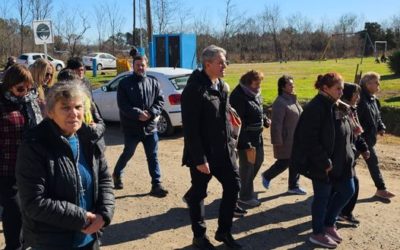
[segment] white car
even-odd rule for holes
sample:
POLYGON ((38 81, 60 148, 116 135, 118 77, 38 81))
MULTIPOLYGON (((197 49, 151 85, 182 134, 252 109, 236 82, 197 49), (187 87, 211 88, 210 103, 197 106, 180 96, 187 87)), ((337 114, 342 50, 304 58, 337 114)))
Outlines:
POLYGON ((107 53, 95 52, 97 53, 92 53, 86 56, 84 56, 82 57, 83 63, 86 68, 91 69, 93 65, 93 59, 96 59, 96 66, 97 70, 100 70, 106 68, 116 68, 116 58, 112 55, 107 53))
MULTIPOLYGON (((146 74, 155 77, 160 83, 161 89, 165 102, 162 113, 160 116, 158 123, 158 133, 163 136, 171 135, 174 131, 174 127, 178 127, 182 126, 181 109, 180 100, 182 91, 186 85, 188 79, 192 72, 190 69, 176 68, 148 68, 146 74)), ((113 79, 101 87, 93 91, 93 97, 104 119, 110 121, 120 121, 119 110, 117 103, 117 88, 120 81, 133 73, 131 72, 125 72, 118 75, 113 79)))
MULTIPOLYGON (((16 63, 21 64, 22 64, 28 67, 32 64, 38 59, 41 58, 45 59, 45 54, 43 53, 25 53, 23 54, 22 54, 17 58, 16 63)), ((65 65, 63 61, 56 59, 48 55, 47 56, 48 61, 50 61, 56 70, 59 71, 63 68, 65 67, 65 65)))

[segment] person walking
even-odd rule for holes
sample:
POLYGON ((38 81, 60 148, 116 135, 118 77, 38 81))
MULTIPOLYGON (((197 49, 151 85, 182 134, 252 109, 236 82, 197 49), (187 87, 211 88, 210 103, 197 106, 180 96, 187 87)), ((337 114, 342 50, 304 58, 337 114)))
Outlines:
MULTIPOLYGON (((361 154, 366 161, 370 157, 370 153, 367 145, 364 139, 361 135, 363 131, 363 129, 360 124, 357 113, 357 105, 359 100, 361 89, 359 85, 352 83, 345 83, 344 85, 343 94, 341 98, 342 101, 350 106, 350 123, 353 133, 353 144, 355 148, 356 154, 355 159, 361 154)), ((361 222, 354 216, 353 212, 358 198, 359 190, 359 182, 358 178, 356 174, 355 167, 354 170, 354 181, 355 191, 353 195, 349 201, 346 205, 342 210, 338 218, 339 221, 343 221, 351 224, 357 227, 361 222)))
POLYGON ((124 149, 117 162, 113 173, 114 189, 123 189, 122 174, 127 163, 133 155, 139 142, 143 143, 148 164, 148 168, 152 181, 152 188, 149 194, 158 197, 164 197, 169 193, 161 184, 161 173, 158 158, 158 143, 159 139, 157 131, 157 122, 158 118, 161 113, 164 102, 160 89, 160 83, 154 78, 146 76, 147 62, 147 58, 143 56, 135 56, 133 63, 133 74, 123 79, 119 84, 117 91, 117 100, 119 109, 121 125, 124 135, 124 149))
POLYGON ((81 85, 75 84, 58 83, 49 89, 46 99, 47 118, 29 132, 18 150, 16 172, 23 222, 24 249, 74 249, 95 250, 99 249, 98 239, 102 228, 110 224, 114 211, 114 196, 112 190, 112 181, 103 152, 91 138, 91 130, 83 123, 84 111, 84 102, 87 97, 87 92, 81 85))
POLYGON ((262 203, 258 200, 254 190, 254 186, 253 182, 264 160, 264 153, 262 132, 263 130, 263 109, 261 95, 261 83, 264 77, 263 73, 253 70, 251 70, 241 76, 239 84, 235 87, 230 96, 229 99, 231 105, 237 112, 242 122, 237 146, 239 159, 239 172, 241 183, 241 187, 239 195, 239 202, 248 206, 253 207, 259 206, 262 203))
POLYGON ((304 175, 312 180, 314 194, 311 211, 312 215, 312 234, 308 240, 317 245, 329 248, 335 248, 341 243, 343 239, 335 226, 338 215, 350 199, 354 193, 353 169, 355 160, 352 143, 353 138, 349 115, 349 106, 339 100, 343 92, 344 83, 342 77, 336 73, 326 73, 328 74, 318 76, 315 86, 319 92, 305 107, 303 112, 300 117, 297 127, 295 131, 291 158, 293 166, 297 169, 300 174, 304 175))
POLYGON ((42 121, 42 117, 38 102, 38 98, 37 94, 33 89, 33 79, 29 70, 24 65, 12 65, 5 73, 3 82, 0 86, 0 204, 3 208, 2 219, 3 230, 5 241, 5 249, 9 250, 21 249, 21 241, 20 237, 22 223, 21 219, 20 206, 16 181, 15 172, 17 157, 17 152, 22 140, 28 129, 32 128, 42 121))
POLYGON ((192 73, 184 90, 181 99, 184 146, 182 164, 190 168, 191 181, 190 194, 187 198, 193 234, 193 246, 199 249, 215 249, 206 234, 206 227, 204 215, 204 200, 207 196, 207 185, 213 176, 221 183, 223 190, 222 200, 220 205, 218 221, 218 228, 215 235, 216 240, 225 243, 227 247, 234 249, 240 249, 241 245, 233 238, 231 232, 233 216, 237 201, 240 184, 235 148, 236 144, 232 135, 232 129, 227 118, 229 109, 228 90, 226 85, 221 78, 224 77, 227 64, 225 49, 211 45, 202 50, 201 60, 203 65, 203 70, 196 70, 192 73))
POLYGON ((262 173, 262 184, 267 189, 269 188, 271 180, 280 174, 288 168, 289 168, 288 188, 288 193, 292 194, 305 195, 306 191, 299 186, 299 175, 296 170, 291 167, 290 160, 291 153, 292 151, 293 137, 296 126, 303 109, 298 102, 294 90, 295 87, 293 77, 288 75, 284 75, 278 79, 278 96, 275 100, 272 106, 271 129, 271 142, 273 145, 273 150, 276 161, 269 169, 262 173))
POLYGON ((366 161, 370 174, 377 189, 375 196, 385 199, 391 199, 396 195, 387 190, 383 177, 380 171, 378 157, 375 149, 375 145, 377 140, 377 135, 383 136, 385 133, 386 127, 381 118, 380 105, 379 101, 376 96, 380 89, 380 75, 374 72, 368 72, 362 76, 360 81, 361 89, 361 94, 360 101, 357 107, 357 110, 361 126, 364 130, 362 136, 365 140, 368 146, 370 152, 370 156, 366 161))

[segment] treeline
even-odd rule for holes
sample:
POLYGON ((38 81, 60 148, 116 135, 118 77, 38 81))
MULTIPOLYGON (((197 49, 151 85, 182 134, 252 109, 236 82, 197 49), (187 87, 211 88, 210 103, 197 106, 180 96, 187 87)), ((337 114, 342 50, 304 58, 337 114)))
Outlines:
MULTIPOLYGON (((225 7, 221 12, 219 22, 214 22, 205 15, 198 14, 203 12, 197 9, 195 14, 193 8, 185 7, 183 0, 153 0, 152 6, 153 34, 192 32, 197 35, 198 54, 206 46, 212 43, 222 46, 228 50, 229 60, 233 62, 255 62, 297 60, 311 60, 333 58, 353 57, 362 55, 369 56, 374 53, 375 41, 387 41, 387 51, 400 50, 400 15, 391 17, 381 23, 371 22, 351 13, 344 14, 337 20, 330 23, 325 20, 317 24, 312 22, 306 17, 299 13, 285 16, 278 5, 260 7, 260 13, 249 17, 237 10, 234 0, 224 0, 225 7)), ((5 61, 8 56, 17 56, 23 52, 41 51, 42 47, 34 45, 33 35, 31 27, 32 20, 51 19, 53 24, 54 38, 54 44, 49 45, 48 52, 57 57, 64 59, 70 56, 87 54, 92 51, 99 51, 109 52, 115 55, 126 53, 132 44, 147 47, 147 31, 143 28, 137 28, 133 31, 120 31, 124 23, 133 17, 124 17, 120 14, 122 7, 118 5, 118 1, 97 4, 91 10, 73 9, 61 5, 57 11, 52 0, 14 0, 18 4, 10 4, 10 1, 4 0, 0 6, 0 63, 5 61), (91 33, 93 37, 87 37, 91 29, 96 31, 91 33)), ((137 1, 139 4, 137 10, 138 23, 145 23, 144 1, 137 1)), ((383 44, 378 44, 377 50, 380 57, 384 50, 383 44)))

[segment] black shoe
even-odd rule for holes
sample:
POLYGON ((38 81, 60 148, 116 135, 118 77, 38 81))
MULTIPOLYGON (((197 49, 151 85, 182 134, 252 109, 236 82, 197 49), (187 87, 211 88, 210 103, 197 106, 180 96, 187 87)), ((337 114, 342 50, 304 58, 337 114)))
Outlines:
POLYGON ((120 176, 117 176, 113 174, 112 177, 114 184, 114 189, 119 189, 119 190, 123 189, 123 185, 122 180, 120 176))
POLYGON ((360 223, 361 222, 357 219, 351 214, 352 215, 339 215, 338 220, 343 221, 341 222, 346 222, 353 225, 358 226, 360 223))
POLYGON ((234 210, 234 217, 239 218, 244 217, 247 213, 247 211, 239 206, 240 205, 236 205, 236 206, 234 210))
POLYGON ((231 233, 218 233, 218 231, 215 235, 215 240, 219 241, 220 242, 224 242, 227 247, 231 249, 242 249, 242 246, 233 238, 231 233))
POLYGON ((206 250, 212 250, 217 249, 211 243, 209 240, 210 239, 206 236, 202 237, 194 237, 193 240, 193 247, 197 249, 206 250))
POLYGON ((153 185, 151 191, 150 190, 150 195, 161 198, 167 196, 168 192, 165 188, 163 188, 161 184, 155 184, 157 185, 153 185))

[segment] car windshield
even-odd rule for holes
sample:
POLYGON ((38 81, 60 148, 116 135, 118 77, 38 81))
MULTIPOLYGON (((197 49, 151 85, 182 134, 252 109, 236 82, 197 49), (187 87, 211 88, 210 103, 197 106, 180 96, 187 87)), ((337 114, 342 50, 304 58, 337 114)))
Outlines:
POLYGON ((177 90, 181 90, 185 87, 190 76, 190 74, 186 75, 180 76, 169 78, 170 81, 177 90))
POLYGON ((96 53, 92 53, 87 56, 89 57, 96 57, 98 55, 96 53))

